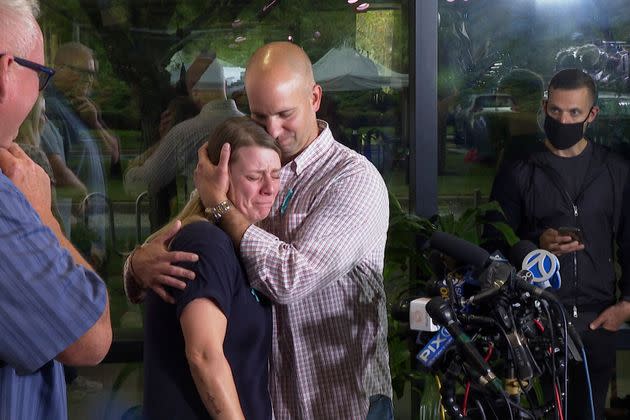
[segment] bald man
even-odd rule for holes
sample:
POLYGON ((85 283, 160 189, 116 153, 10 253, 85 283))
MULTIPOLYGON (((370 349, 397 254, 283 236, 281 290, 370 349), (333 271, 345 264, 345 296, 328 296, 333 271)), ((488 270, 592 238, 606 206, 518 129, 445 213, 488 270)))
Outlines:
MULTIPOLYGON (((205 148, 199 150, 199 163, 195 173, 195 183, 208 212, 221 215, 220 224, 239 250, 251 285, 275 302, 273 353, 270 363, 270 387, 275 419, 393 419, 387 345, 387 326, 382 272, 388 220, 388 203, 386 186, 374 166, 365 158, 335 141, 326 122, 316 119, 323 90, 315 83, 309 58, 301 48, 285 41, 265 45, 255 52, 247 65, 245 85, 252 117, 275 138, 282 151, 281 185, 277 200, 268 218, 257 226, 249 224, 243 215, 227 200, 229 146, 224 146, 218 167, 210 164, 205 148)), ((186 288, 186 283, 177 278, 192 278, 193 273, 171 264, 175 261, 194 261, 195 255, 166 252, 164 245, 170 238, 166 235, 130 255, 136 277, 125 274, 129 299, 139 301, 145 288, 151 288, 165 299, 171 300, 164 287, 186 288)))
POLYGON ((50 180, 42 168, 36 165, 14 142, 21 124, 34 104, 50 73, 37 66, 44 63, 42 35, 34 17, 38 9, 35 2, 27 0, 0 1, 0 311, 0 419, 67 419, 66 389, 61 362, 72 365, 93 365, 99 363, 108 351, 112 338, 107 291, 103 282, 63 235, 59 224, 51 213, 51 199, 50 180))

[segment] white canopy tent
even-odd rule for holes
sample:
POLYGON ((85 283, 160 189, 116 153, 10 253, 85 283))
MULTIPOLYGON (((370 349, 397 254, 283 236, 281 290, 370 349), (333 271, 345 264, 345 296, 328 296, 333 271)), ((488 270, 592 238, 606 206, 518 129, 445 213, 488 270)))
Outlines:
POLYGON ((388 87, 399 89, 408 85, 408 75, 398 73, 379 64, 349 47, 331 48, 319 61, 312 65, 316 82, 321 85, 325 92, 336 91, 367 90, 388 87))
MULTIPOLYGON (((217 57, 217 61, 222 65, 225 79, 228 85, 228 86, 241 82, 245 70, 243 67, 239 67, 232 64, 217 57)), ((175 62, 170 62, 172 63, 166 68, 170 70, 170 77, 171 85, 175 85, 179 79, 180 75, 180 64, 175 62)), ((190 62, 184 63, 186 70, 190 66, 190 62)))

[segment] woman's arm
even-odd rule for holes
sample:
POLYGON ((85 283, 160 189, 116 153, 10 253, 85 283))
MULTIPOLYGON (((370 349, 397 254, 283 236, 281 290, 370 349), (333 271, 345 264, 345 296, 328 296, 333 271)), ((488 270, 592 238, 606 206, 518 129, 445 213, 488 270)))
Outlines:
POLYGON ((227 320, 224 314, 214 302, 205 298, 198 298, 189 303, 184 309, 180 317, 180 321, 186 345, 186 355, 197 390, 207 410, 214 419, 244 419, 231 370, 223 352, 223 343, 225 336, 227 324, 227 320))

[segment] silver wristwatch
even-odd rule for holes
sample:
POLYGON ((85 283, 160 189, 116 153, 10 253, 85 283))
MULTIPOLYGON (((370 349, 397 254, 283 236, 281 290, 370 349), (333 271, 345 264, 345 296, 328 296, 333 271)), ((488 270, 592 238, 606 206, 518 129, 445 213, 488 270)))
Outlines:
POLYGON ((228 200, 224 200, 215 206, 207 208, 206 207, 204 211, 207 218, 212 222, 218 224, 222 218, 232 207, 232 203, 228 200))

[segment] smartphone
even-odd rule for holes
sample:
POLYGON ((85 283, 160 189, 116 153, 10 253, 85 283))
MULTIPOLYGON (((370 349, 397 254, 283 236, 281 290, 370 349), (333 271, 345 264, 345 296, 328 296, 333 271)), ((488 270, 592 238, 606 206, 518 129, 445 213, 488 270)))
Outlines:
POLYGON ((583 236, 581 231, 580 228, 574 227, 559 227, 558 229, 558 233, 563 236, 569 236, 575 241, 580 242, 578 243, 583 243, 583 236))

